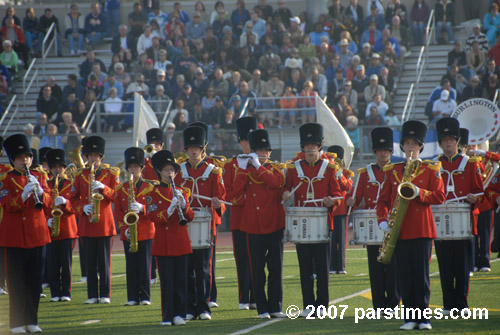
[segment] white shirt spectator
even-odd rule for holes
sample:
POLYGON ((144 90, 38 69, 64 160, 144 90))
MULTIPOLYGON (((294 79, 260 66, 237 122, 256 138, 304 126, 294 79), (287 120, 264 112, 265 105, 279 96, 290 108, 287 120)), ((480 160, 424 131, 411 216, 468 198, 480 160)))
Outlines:
POLYGON ((105 109, 106 113, 120 113, 122 110, 122 105, 123 107, 122 101, 120 98, 116 97, 117 98, 111 98, 111 97, 105 100, 105 109))
POLYGON ((378 111, 378 115, 379 115, 383 118, 385 118, 385 114, 386 112, 389 108, 388 104, 383 101, 381 101, 377 104, 376 102, 372 101, 367 105, 366 112, 365 111, 366 118, 368 118, 370 114, 370 108, 374 106, 377 107, 378 111))

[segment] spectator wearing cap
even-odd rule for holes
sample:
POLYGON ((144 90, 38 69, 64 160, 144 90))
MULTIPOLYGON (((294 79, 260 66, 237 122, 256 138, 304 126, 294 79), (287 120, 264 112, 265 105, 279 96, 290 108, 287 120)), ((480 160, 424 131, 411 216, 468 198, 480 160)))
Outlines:
POLYGON ((300 24, 301 22, 299 17, 297 16, 293 16, 295 17, 290 18, 290 25, 287 31, 289 32, 291 42, 294 46, 298 46, 302 42, 304 34, 301 28, 300 29, 300 24))
POLYGON ((385 20, 384 15, 380 13, 378 8, 376 4, 371 4, 371 6, 369 6, 369 11, 370 15, 367 15, 367 16, 364 21, 364 30, 367 30, 370 22, 372 21, 375 22, 376 28, 377 30, 381 31, 384 29, 385 25, 385 20))
POLYGON ((152 82, 151 87, 155 87, 155 88, 159 85, 161 85, 164 89, 163 93, 167 96, 172 96, 172 89, 169 81, 166 80, 166 72, 162 70, 157 70, 156 80, 152 82))
MULTIPOLYGON (((472 44, 475 40, 479 43, 480 47, 483 51, 487 53, 489 50, 490 46, 487 38, 485 34, 481 32, 481 24, 479 23, 475 23, 472 30, 472 34, 467 37, 466 43, 468 50, 472 49, 472 44)), ((478 7, 477 5, 473 7, 478 7)))
POLYGON ((361 44, 368 43, 373 47, 374 46, 376 41, 382 37, 382 32, 381 34, 380 30, 376 29, 376 24, 373 20, 368 23, 368 29, 363 32, 360 40, 361 44))
POLYGON ((85 18, 85 26, 86 36, 87 40, 90 45, 94 46, 100 42, 104 37, 106 32, 106 28, 108 23, 104 14, 101 10, 101 7, 99 3, 96 2, 91 4, 91 11, 85 18))
POLYGON ((368 67, 371 63, 372 55, 373 53, 371 44, 367 42, 366 42, 362 45, 362 49, 360 54, 359 55, 361 62, 365 67, 368 67))
POLYGON ((378 76, 380 73, 381 68, 385 66, 382 64, 381 63, 380 55, 378 53, 374 53, 372 54, 371 65, 366 68, 366 72, 367 76, 372 76, 370 75, 375 74, 378 76))
POLYGON ((135 2, 133 6, 133 11, 128 14, 128 25, 132 28, 130 33, 135 40, 142 34, 144 25, 146 25, 148 20, 148 15, 144 12, 142 4, 139 2, 135 2))
POLYGON ((198 67, 194 70, 195 77, 192 83, 193 83, 193 91, 200 97, 202 97, 206 95, 207 90, 210 85, 210 81, 206 78, 202 68, 198 67))
POLYGON ((353 55, 359 54, 358 53, 358 47, 356 43, 352 38, 350 32, 346 30, 345 30, 340 33, 340 37, 337 43, 335 44, 334 49, 335 53, 339 53, 341 51, 340 44, 344 38, 345 39, 346 39, 348 43, 348 47, 347 49, 353 53, 353 55))
POLYGON ((195 12, 192 16, 193 20, 186 23, 185 34, 187 38, 191 40, 194 39, 200 39, 204 37, 206 31, 207 25, 207 23, 201 20, 201 16, 199 12, 195 12))
POLYGON ((345 69, 346 69, 351 65, 352 59, 354 55, 349 49, 348 51, 349 43, 347 39, 342 39, 340 42, 340 52, 338 53, 340 65, 345 69))
POLYGON ((440 119, 445 117, 449 117, 455 110, 457 106, 456 101, 450 98, 450 94, 448 90, 443 90, 440 95, 440 99, 435 101, 432 108, 433 118, 431 123, 435 123, 440 119))
POLYGON ((378 112, 377 114, 381 117, 384 118, 386 112, 389 108, 388 104, 384 101, 383 102, 382 97, 380 93, 377 93, 373 95, 371 102, 367 105, 366 110, 365 117, 369 117, 370 115, 370 111, 372 107, 376 107, 378 112))
POLYGON ((193 91, 192 87, 189 83, 185 83, 183 86, 182 91, 179 95, 178 98, 184 101, 184 108, 191 114, 194 109, 194 105, 197 104, 201 104, 201 100, 199 95, 193 91))
POLYGON ((120 62, 124 62, 129 63, 137 57, 137 49, 136 47, 137 43, 135 39, 132 35, 128 33, 128 29, 127 25, 123 24, 118 27, 118 33, 113 38, 111 46, 111 50, 113 54, 118 54, 119 56, 120 62))
POLYGON ((369 85, 365 87, 364 92, 364 96, 366 101, 372 101, 375 94, 380 94, 383 101, 386 97, 386 91, 384 87, 385 86, 380 85, 378 81, 379 80, 378 75, 374 74, 373 73, 370 77, 369 85))
POLYGON ((297 48, 293 47, 290 50, 289 57, 285 59, 284 67, 289 68, 298 68, 303 69, 303 60, 299 57, 299 53, 297 48))
POLYGON ((135 92, 144 92, 145 95, 149 95, 149 88, 147 84, 145 82, 145 76, 142 74, 137 74, 136 77, 136 81, 131 83, 130 84, 127 88, 126 93, 126 97, 130 97, 134 95, 135 92))
POLYGON ((212 125, 214 129, 219 129, 222 122, 221 117, 223 115, 226 113, 227 109, 222 98, 217 96, 215 99, 215 103, 213 107, 209 110, 209 116, 211 120, 210 124, 212 125))
POLYGON ((110 88, 115 88, 117 91, 117 97, 121 99, 123 99, 124 93, 124 89, 123 84, 119 81, 116 80, 116 78, 115 73, 110 73, 107 78, 106 82, 104 84, 104 88, 103 97, 106 98, 108 97, 108 92, 110 88))
MULTIPOLYGON (((366 101, 364 95, 364 90, 369 84, 369 79, 366 75, 364 65, 361 64, 356 67, 356 74, 352 81, 352 85, 353 89, 357 92, 358 96, 358 107, 359 111, 363 111, 366 105, 366 101)), ((361 120, 365 114, 361 113, 358 114, 361 120)))
POLYGON ((149 59, 145 62, 145 67, 139 72, 144 75, 145 83, 150 87, 152 83, 155 79, 157 75, 157 71, 154 68, 154 64, 153 60, 149 59))

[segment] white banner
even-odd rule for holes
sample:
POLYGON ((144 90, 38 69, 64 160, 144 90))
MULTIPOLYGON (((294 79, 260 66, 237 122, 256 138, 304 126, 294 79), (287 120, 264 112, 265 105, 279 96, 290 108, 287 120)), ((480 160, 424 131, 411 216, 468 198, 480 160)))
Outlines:
POLYGON ((139 146, 139 142, 142 142, 144 145, 147 144, 146 133, 149 129, 154 128, 158 128, 159 124, 155 113, 143 97, 143 96, 137 93, 134 93, 134 117, 133 140, 133 146, 139 146))

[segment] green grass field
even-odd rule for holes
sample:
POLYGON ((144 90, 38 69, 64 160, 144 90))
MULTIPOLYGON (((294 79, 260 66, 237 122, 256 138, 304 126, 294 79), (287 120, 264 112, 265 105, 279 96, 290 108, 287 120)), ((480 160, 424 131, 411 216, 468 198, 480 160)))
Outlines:
MULTIPOLYGON (((338 317, 333 320, 328 318, 321 320, 291 319, 264 321, 258 320, 256 311, 238 311, 237 286, 234 259, 230 249, 217 253, 217 280, 219 308, 212 309, 212 321, 190 321, 186 326, 160 327, 161 316, 159 283, 152 286, 152 305, 124 307, 126 300, 125 260, 122 254, 114 254, 112 258, 112 302, 108 305, 83 305, 86 298, 86 285, 77 283, 73 284, 72 301, 68 303, 49 303, 50 295, 49 289, 44 290, 48 297, 40 300, 39 323, 45 333, 58 334, 146 334, 162 332, 181 334, 216 334, 245 333, 248 328, 256 326, 250 333, 255 334, 372 334, 400 333, 401 320, 360 320, 355 324, 355 308, 372 308, 369 290, 369 282, 366 250, 357 247, 347 249, 347 275, 331 275, 330 280, 330 298, 337 305, 348 305, 343 318, 340 320, 340 307, 338 317)), ((469 306, 489 309, 488 320, 431 320, 433 328, 432 332, 438 334, 464 333, 469 334, 500 334, 500 262, 493 261, 491 273, 475 273, 471 280, 469 295, 469 306)), ((284 260, 284 288, 283 311, 291 304, 302 307, 302 302, 297 258, 293 247, 287 248, 284 260)), ((431 264, 432 278, 431 307, 443 307, 437 261, 434 257, 431 264)), ((8 296, 0 296, 0 334, 8 334, 8 296)), ((80 278, 79 260, 77 254, 74 258, 74 282, 80 278)))

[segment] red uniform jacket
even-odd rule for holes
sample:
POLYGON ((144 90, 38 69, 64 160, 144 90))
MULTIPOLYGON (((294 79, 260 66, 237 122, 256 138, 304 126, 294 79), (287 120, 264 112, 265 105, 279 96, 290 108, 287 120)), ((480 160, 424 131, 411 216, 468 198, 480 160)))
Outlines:
POLYGON ((238 205, 244 205, 244 211, 240 229, 245 232, 253 234, 269 234, 284 228, 285 224, 285 214, 281 199, 282 190, 285 183, 285 178, 282 165, 267 161, 258 169, 252 166, 247 167, 245 170, 238 168, 234 184, 234 193, 238 200, 238 205))
POLYGON ((489 200, 491 204, 496 204, 496 200, 500 195, 500 169, 499 169, 493 178, 488 186, 485 191, 485 198, 489 200))
MULTIPOLYGON (((284 190, 290 191, 302 182, 302 185, 294 192, 294 206, 303 206, 303 202, 309 199, 321 199, 327 196, 336 197, 342 196, 342 191, 339 182, 335 177, 335 174, 338 170, 338 166, 333 163, 328 162, 328 165, 325 171, 322 179, 316 179, 324 161, 323 159, 319 159, 311 165, 306 160, 300 160, 300 166, 302 169, 305 177, 299 178, 295 163, 287 165, 288 171, 284 190)), ((337 200, 335 204, 330 208, 330 212, 335 210, 340 205, 341 201, 337 200)), ((304 204, 307 207, 312 207, 321 206, 321 202, 304 204)), ((329 219, 329 229, 333 231, 333 221, 329 219)))
MULTIPOLYGON (((440 172, 441 165, 439 162, 427 161, 422 164, 421 169, 413 179, 408 180, 420 188, 420 193, 418 197, 410 201, 403 221, 399 235, 399 239, 436 238, 436 230, 432 211, 430 205, 443 203, 445 199, 445 194, 443 182, 440 172)), ((397 187, 402 181, 405 162, 390 164, 384 167, 384 171, 386 174, 385 181, 377 205, 377 217, 379 223, 387 220, 397 194, 397 187)))
MULTIPOLYGON (((160 183, 148 197, 147 201, 148 203, 146 210, 148 219, 154 222, 155 226, 155 232, 151 254, 154 256, 179 256, 192 253, 191 245, 187 227, 179 225, 179 217, 177 209, 169 218, 167 211, 172 200, 173 193, 170 184, 160 183)), ((183 212, 185 218, 188 222, 192 221, 194 217, 194 213, 189 204, 188 198, 181 188, 178 187, 183 193, 186 203, 186 207, 183 212)))
POLYGON ((12 166, 4 164, 0 164, 0 174, 6 173, 12 170, 12 166))
POLYGON ((374 209, 377 204, 377 198, 379 194, 379 187, 381 193, 382 185, 385 179, 385 174, 382 168, 375 164, 370 164, 372 169, 375 180, 370 181, 370 177, 367 171, 367 168, 362 168, 357 170, 358 176, 358 185, 356 190, 356 194, 352 195, 355 200, 355 205, 353 206, 362 209, 374 209))
MULTIPOLYGON (((481 158, 480 160, 481 176, 486 176, 484 174, 486 170, 486 164, 491 161, 493 163, 495 162, 500 164, 500 155, 496 153, 488 151, 486 152, 486 156, 481 162, 481 158)), ((484 197, 483 201, 479 206, 477 215, 480 211, 481 212, 487 211, 493 209, 495 206, 495 202, 491 202, 488 198, 489 197, 484 197)))
POLYGON ((149 180, 158 180, 158 176, 154 168, 151 163, 151 158, 147 157, 149 158, 145 158, 145 162, 144 167, 143 174, 142 174, 144 179, 149 180))
MULTIPOLYGON (((191 190, 191 194, 195 193, 212 198, 212 197, 216 197, 221 200, 225 200, 225 193, 226 193, 222 176, 222 168, 214 167, 206 179, 201 178, 210 163, 204 158, 196 167, 192 167, 189 162, 181 163, 181 168, 175 178, 175 185, 188 188, 191 190), (185 166, 188 175, 183 175, 182 170, 182 166, 185 166)), ((225 210, 225 205, 221 203, 221 208, 218 210, 212 209, 212 230, 215 236, 217 234, 216 225, 220 223, 221 217, 225 210)), ((190 200, 191 207, 211 207, 212 205, 210 200, 203 200, 195 197, 191 197, 190 200)))
POLYGON ((28 183, 25 175, 17 170, 11 170, 10 172, 0 175, 0 204, 2 211, 0 226, 0 246, 7 247, 32 248, 45 245, 50 242, 50 233, 47 224, 46 213, 49 213, 52 205, 52 200, 49 189, 46 182, 46 177, 43 173, 36 171, 31 171, 31 173, 39 182, 44 192, 40 199, 43 203, 43 208, 39 210, 34 208, 34 201, 33 196, 29 197, 26 202, 23 202, 22 197, 24 186, 28 183))
MULTIPOLYGON (((451 188, 454 183, 454 190, 456 197, 460 197, 465 196, 470 193, 479 193, 483 192, 483 185, 481 177, 481 169, 479 159, 471 156, 463 172, 457 171, 453 173, 453 184, 448 181, 451 173, 459 168, 464 156, 458 154, 451 158, 451 159, 442 155, 439 156, 439 160, 442 165, 442 176, 446 194, 446 198, 447 200, 455 198, 452 191, 448 192, 448 185, 449 183, 451 188), (443 170, 451 172, 450 173, 443 172, 443 170)), ((477 215, 474 214, 475 209, 479 207, 484 196, 480 196, 477 202, 471 208, 471 219, 473 223, 472 231, 474 235, 477 235, 477 215)))
MULTIPOLYGON (((59 240, 68 239, 72 239, 77 238, 77 227, 75 211, 70 202, 72 185, 71 181, 66 179, 59 180, 59 195, 67 199, 66 204, 58 207, 63 211, 63 215, 60 218, 60 233, 58 237, 51 236, 52 241, 59 240)), ((47 182, 51 189, 54 189, 55 180, 53 179, 47 182)), ((48 215, 48 219, 52 217, 52 215, 48 215)))
POLYGON ((79 237, 95 237, 112 236, 116 235, 115 223, 111 204, 114 200, 116 186, 120 184, 119 175, 119 168, 101 168, 96 173, 95 180, 102 182, 105 186, 104 190, 99 191, 104 197, 100 204, 100 219, 98 223, 90 223, 90 217, 83 212, 84 206, 93 202, 89 197, 89 168, 85 168, 81 169, 75 174, 75 178, 72 190, 71 202, 76 211, 79 216, 78 233, 79 237))
POLYGON ((225 162, 224 169, 224 173, 223 178, 226 191, 226 200, 232 203, 230 214, 230 230, 240 230, 244 207, 242 205, 238 205, 239 201, 239 197, 243 197, 243 194, 237 195, 234 192, 234 183, 238 169, 237 159, 230 159, 225 162))
POLYGON ((346 215, 348 210, 347 208, 346 201, 346 197, 347 193, 351 190, 352 186, 353 183, 352 178, 355 174, 353 172, 347 169, 343 169, 342 174, 341 178, 340 176, 339 184, 341 188, 341 194, 344 198, 341 202, 340 206, 337 207, 333 212, 333 216, 346 215))
MULTIPOLYGON (((126 240, 125 231, 129 226, 124 223, 123 219, 128 210, 129 188, 129 182, 127 182, 117 186, 115 191, 114 210, 115 217, 118 222, 120 229, 120 240, 126 240)), ((144 206, 146 213, 146 207, 152 200, 152 195, 155 187, 157 187, 160 183, 147 180, 140 178, 134 186, 134 193, 136 201, 140 203, 144 206)), ((138 241, 153 239, 155 232, 154 223, 143 213, 139 213, 139 220, 137 224, 138 241)))

